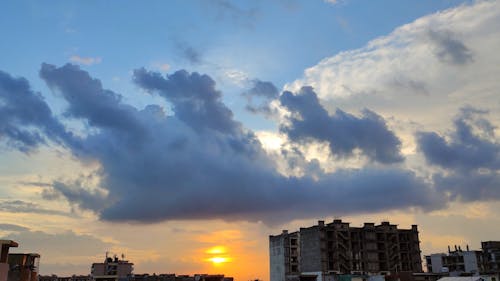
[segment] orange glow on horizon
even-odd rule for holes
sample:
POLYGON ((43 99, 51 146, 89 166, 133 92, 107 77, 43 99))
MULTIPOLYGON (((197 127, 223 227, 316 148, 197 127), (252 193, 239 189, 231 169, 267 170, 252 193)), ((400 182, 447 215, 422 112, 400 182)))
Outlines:
POLYGON ((205 253, 210 254, 223 254, 227 253, 227 251, 226 247, 222 246, 215 246, 205 251, 205 253))

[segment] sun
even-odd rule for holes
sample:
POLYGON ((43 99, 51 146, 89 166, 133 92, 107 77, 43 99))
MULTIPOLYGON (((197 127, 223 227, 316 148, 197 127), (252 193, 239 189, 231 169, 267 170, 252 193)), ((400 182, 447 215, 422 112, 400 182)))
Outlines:
POLYGON ((232 258, 227 254, 227 248, 223 246, 215 246, 206 250, 205 253, 209 255, 209 257, 205 259, 205 261, 210 262, 215 266, 219 266, 225 263, 231 262, 232 258))
POLYGON ((212 257, 208 259, 211 262, 215 265, 220 265, 224 263, 226 263, 230 261, 230 258, 226 257, 214 256, 216 257, 212 257))

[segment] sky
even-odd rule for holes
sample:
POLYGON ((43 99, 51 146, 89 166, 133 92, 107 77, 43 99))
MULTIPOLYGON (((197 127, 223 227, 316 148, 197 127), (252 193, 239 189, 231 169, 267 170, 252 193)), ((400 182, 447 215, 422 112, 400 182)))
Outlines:
POLYGON ((264 1, 195 0, 191 1, 4 1, 0 3, 0 238, 19 241, 20 247, 11 251, 41 253, 40 274, 89 274, 91 263, 103 261, 106 252, 124 256, 134 264, 134 273, 223 273, 238 280, 269 279, 268 237, 287 229, 291 231, 338 218, 360 227, 365 222, 389 221, 403 228, 419 225, 422 254, 445 252, 448 245, 466 245, 479 250, 481 241, 499 240, 500 174, 500 55, 500 1, 426 1, 286 0, 264 1))

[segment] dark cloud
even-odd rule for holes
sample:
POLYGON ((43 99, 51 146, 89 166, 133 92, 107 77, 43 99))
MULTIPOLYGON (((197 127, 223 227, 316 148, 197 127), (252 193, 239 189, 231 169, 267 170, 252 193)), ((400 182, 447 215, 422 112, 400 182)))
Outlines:
POLYGON ((271 115, 271 109, 269 106, 269 102, 277 98, 279 94, 279 92, 275 85, 271 82, 267 81, 263 81, 256 79, 250 81, 252 87, 248 90, 241 94, 247 99, 247 104, 246 109, 253 113, 262 113, 266 115, 271 115))
POLYGON ((53 184, 51 189, 46 189, 44 193, 42 193, 42 197, 48 200, 52 200, 57 199, 61 197, 65 197, 70 203, 75 204, 82 209, 96 210, 100 210, 104 208, 108 205, 112 203, 112 198, 108 198, 104 191, 97 189, 89 189, 84 186, 80 180, 69 183, 64 183, 60 181, 55 181, 53 184))
POLYGON ((303 142, 307 142, 311 139, 328 142, 331 152, 335 155, 343 157, 352 155, 356 148, 360 150, 373 161, 377 161, 383 163, 388 163, 401 162, 403 158, 400 153, 400 149, 401 143, 394 133, 388 129, 384 119, 372 111, 365 109, 362 113, 361 117, 354 116, 339 109, 331 116, 320 103, 316 94, 311 87, 303 87, 298 93, 294 94, 287 91, 280 96, 280 104, 292 113, 288 120, 289 123, 281 126, 281 131, 287 134, 292 141, 303 142))
MULTIPOLYGON (((165 76, 142 69, 134 71, 134 82, 148 92, 158 94, 171 104, 174 115, 167 116, 159 105, 150 105, 141 110, 123 103, 120 95, 102 88, 101 83, 76 66, 68 65, 60 67, 44 64, 39 74, 53 90, 58 91, 68 104, 65 116, 79 119, 87 123, 91 130, 76 146, 66 144, 79 159, 90 159, 100 164, 98 189, 88 188, 86 179, 71 182, 57 181, 41 195, 47 199, 64 198, 77 208, 94 210, 103 220, 120 221, 153 222, 165 220, 188 219, 260 220, 270 222, 336 213, 341 214, 388 210, 398 208, 419 207, 431 210, 440 206, 440 197, 425 180, 406 170, 385 168, 340 169, 332 173, 322 172, 317 161, 308 161, 299 153, 290 152, 296 167, 307 172, 303 177, 285 176, 277 172, 276 163, 263 149, 255 135, 233 119, 233 113, 221 102, 221 94, 215 87, 215 83, 209 76, 181 71, 165 76)), ((286 93, 280 100, 290 111, 301 114, 307 122, 325 122, 326 129, 335 130, 334 147, 342 147, 344 155, 351 152, 344 142, 353 141, 358 148, 380 162, 393 162, 400 154, 395 149, 400 143, 377 114, 367 111, 359 118, 340 111, 331 116, 320 106, 314 93, 306 88, 296 96, 286 93), (370 146, 361 141, 362 136, 375 143, 385 139, 386 146, 378 144, 370 146)), ((36 207, 15 205, 18 211, 36 207)), ((303 126, 292 119, 292 125, 303 126)), ((299 133, 288 128, 291 135, 299 133)))
POLYGON ((65 116, 87 120, 89 125, 103 128, 107 128, 118 131, 123 135, 134 136, 140 136, 144 133, 136 115, 137 111, 134 107, 121 103, 121 96, 109 90, 103 89, 100 81, 96 79, 92 79, 88 74, 75 65, 67 64, 59 68, 43 63, 40 72, 40 76, 47 84, 51 88, 61 93, 69 105, 65 116))
POLYGON ((69 143, 76 145, 72 135, 66 132, 64 127, 53 115, 40 93, 35 92, 31 89, 27 80, 23 78, 15 78, 4 72, 0 71, 0 140, 4 140, 9 145, 24 152, 28 152, 42 144, 46 144, 46 137, 60 144, 69 143))
POLYGON ((500 200, 500 176, 498 170, 484 170, 458 171, 454 171, 447 174, 438 174, 434 175, 433 180, 437 190, 444 193, 449 197, 448 200, 455 201, 483 201, 500 200))
POLYGON ((234 133, 239 130, 240 124, 233 120, 233 112, 223 104, 221 100, 221 93, 215 89, 215 81, 211 79, 208 75, 203 75, 196 73, 189 73, 183 70, 175 72, 176 73, 163 77, 160 73, 150 72, 142 68, 134 71, 134 79, 135 83, 144 89, 152 93, 156 93, 163 97, 172 104, 175 115, 179 119, 196 130, 210 129, 219 131, 223 133, 234 133))
POLYGON ((4 212, 17 213, 33 213, 51 215, 57 215, 68 216, 68 213, 56 210, 47 209, 42 207, 38 204, 32 202, 28 202, 20 200, 2 200, 0 203, 0 211, 4 212))
POLYGON ((464 170, 473 170, 483 168, 496 170, 500 169, 500 145, 494 135, 494 126, 486 119, 482 117, 486 113, 470 108, 464 108, 454 122, 455 131, 447 138, 434 132, 419 132, 417 135, 417 140, 420 151, 423 153, 428 163, 440 166, 444 168, 464 170))
POLYGON ((252 87, 242 95, 249 97, 263 97, 269 99, 273 99, 279 96, 279 92, 275 85, 271 82, 267 81, 263 81, 256 79, 255 79, 251 81, 252 85, 252 87))
POLYGON ((455 130, 449 134, 447 138, 434 132, 418 132, 417 137, 418 147, 424 155, 427 162, 445 169, 447 173, 441 173, 434 175, 434 183, 437 189, 448 195, 450 200, 474 201, 481 200, 500 200, 500 144, 495 136, 494 127, 488 120, 484 118, 487 112, 468 107, 462 109, 454 123, 455 130))
POLYGON ((450 32, 444 31, 439 31, 429 30, 429 37, 436 46, 435 55, 436 53, 437 58, 443 62, 448 63, 459 65, 463 65, 473 61, 473 57, 472 53, 463 42, 456 38, 456 36, 450 32))

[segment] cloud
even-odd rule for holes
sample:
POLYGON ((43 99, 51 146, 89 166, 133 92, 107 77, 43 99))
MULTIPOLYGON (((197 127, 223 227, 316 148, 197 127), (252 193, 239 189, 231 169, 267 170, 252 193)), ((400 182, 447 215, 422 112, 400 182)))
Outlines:
POLYGON ((90 189, 90 190, 83 185, 81 180, 77 180, 70 183, 64 183, 60 181, 54 181, 51 189, 46 189, 42 194, 43 199, 52 200, 57 199, 63 197, 67 199, 70 203, 77 205, 80 209, 95 210, 99 210, 104 208, 112 202, 111 198, 108 198, 107 193, 99 189, 90 189))
POLYGON ((271 114, 271 109, 269 105, 269 102, 277 98, 279 94, 279 91, 273 83, 268 81, 263 81, 256 79, 250 81, 252 87, 243 93, 242 94, 247 100, 247 104, 246 109, 253 113, 263 113, 267 115, 271 114), (255 104, 256 99, 258 102, 260 99, 260 103, 255 104))
POLYGON ((64 127, 53 114, 40 93, 35 92, 31 89, 27 80, 23 78, 15 78, 0 70, 0 140, 6 141, 8 145, 26 153, 31 151, 42 144, 46 144, 47 138, 59 144, 70 143, 76 145, 75 140, 71 133, 66 132, 64 127))
POLYGON ((362 117, 357 117, 338 109, 331 116, 320 103, 316 94, 311 87, 304 87, 296 94, 286 91, 280 96, 280 104, 291 113, 286 124, 281 126, 280 130, 287 135, 292 141, 301 142, 307 142, 311 139, 328 142, 332 154, 343 157, 351 156, 357 148, 360 150, 373 161, 377 161, 383 163, 388 163, 399 162, 403 160, 400 151, 401 142, 393 132, 389 130, 383 118, 370 110, 364 109, 362 117))
MULTIPOLYGON (((42 262, 40 270, 42 274, 50 274, 54 273, 61 274, 65 270, 55 266, 61 264, 67 265, 73 264, 72 268, 79 271, 67 272, 67 274, 76 274, 84 268, 88 268, 92 262, 95 262, 95 256, 100 255, 104 255, 104 252, 112 247, 112 244, 105 242, 98 238, 90 235, 76 233, 70 230, 59 233, 49 233, 41 231, 30 230, 19 226, 17 231, 11 233, 6 237, 1 238, 17 241, 20 247, 15 248, 14 252, 22 252, 37 253, 41 255, 42 261, 50 261, 50 263, 42 262)), ((87 274, 89 272, 79 272, 87 274)), ((1 225, 0 229, 4 229, 1 225)))
MULTIPOLYGON (((96 173, 98 182, 92 185, 91 180, 57 181, 41 195, 50 200, 63 198, 75 207, 95 211, 103 220, 118 221, 154 222, 166 220, 190 219, 261 220, 268 223, 295 218, 302 218, 335 213, 340 215, 416 207, 428 210, 442 208, 446 202, 470 197, 467 190, 452 186, 456 179, 436 173, 431 181, 416 175, 413 171, 383 164, 403 161, 399 151, 400 141, 388 128, 384 119, 374 112, 366 110, 358 117, 338 109, 332 115, 323 107, 313 89, 306 86, 296 93, 285 91, 277 100, 288 113, 279 128, 291 141, 302 143, 312 139, 328 142, 333 154, 347 158, 357 150, 381 165, 366 165, 360 168, 339 168, 331 172, 325 172, 315 159, 307 160, 301 152, 284 147, 279 151, 287 162, 304 173, 286 176, 278 172, 278 164, 264 150, 256 135, 233 118, 233 113, 222 101, 222 96, 211 77, 182 70, 166 76, 143 69, 134 70, 134 82, 148 92, 164 98, 173 109, 173 115, 167 115, 159 105, 150 105, 141 110, 123 102, 119 94, 103 88, 101 82, 74 65, 56 66, 43 64, 39 76, 67 102, 65 118, 77 118, 87 123, 92 130, 74 145, 71 138, 65 144, 78 159, 97 161, 100 165, 96 173)), ((426 133, 420 133, 422 142, 429 146, 433 158, 441 155, 434 150, 453 150, 455 155, 464 149, 473 149, 471 157, 479 151, 473 145, 491 147, 486 138, 494 136, 494 126, 483 117, 485 112, 466 107, 457 120, 456 140, 446 141, 441 136, 437 144, 426 139, 426 133)), ((496 199, 497 190, 494 185, 488 185, 497 181, 495 173, 489 173, 490 181, 485 177, 484 168, 498 169, 497 160, 474 164, 473 158, 459 158, 451 165, 428 158, 445 168, 473 165, 488 186, 477 200, 489 195, 496 199)), ((17 201, 3 206, 11 211, 34 211, 36 206, 17 201)), ((256 96, 276 97, 274 93, 254 92, 256 96)))
POLYGON ((419 132, 417 138, 418 145, 428 163, 440 166, 444 168, 466 171, 481 169, 487 169, 496 170, 500 169, 500 143, 497 143, 493 125, 486 119, 482 117, 487 113, 470 108, 463 108, 461 112, 454 122, 455 131, 446 139, 446 138, 434 132, 419 132))
POLYGON ((455 64, 460 65, 465 64, 472 61, 473 57, 471 52, 464 44, 464 43, 457 39, 455 35, 450 32, 441 32, 430 30, 429 35, 430 39, 436 44, 436 56, 443 62, 455 64))
POLYGON ((288 84, 285 88, 293 92, 299 91, 302 86, 312 86, 325 107, 331 111, 338 107, 348 111, 369 108, 382 116, 393 116, 402 123, 402 127, 407 127, 411 121, 433 129, 445 129, 449 116, 467 104, 479 108, 489 108, 496 121, 500 116, 497 103, 491 103, 497 99, 500 83, 498 79, 500 58, 497 54, 500 43, 500 4, 495 1, 475 1, 470 4, 466 4, 419 18, 413 22, 399 27, 389 34, 374 39, 361 48, 342 52, 322 60, 317 64, 305 70, 302 78, 288 84))
POLYGON ((15 213, 33 213, 49 215, 56 215, 67 216, 70 214, 68 213, 57 210, 47 209, 43 207, 36 203, 19 200, 0 200, 0 211, 4 212, 15 213))
POLYGON ((29 229, 29 228, 22 226, 14 224, 9 224, 4 223, 0 224, 0 230, 7 231, 15 231, 13 232, 28 231, 29 229))
MULTIPOLYGON (((55 182, 49 195, 57 194, 79 208, 94 210, 103 220, 149 222, 178 219, 191 219, 262 220, 268 222, 335 212, 346 213, 409 207, 437 208, 440 204, 435 193, 424 180, 410 171, 387 168, 339 169, 332 173, 325 173, 305 159, 298 161, 314 172, 314 179, 307 175, 302 177, 284 176, 278 172, 274 161, 264 150, 254 133, 233 119, 233 113, 222 101, 222 96, 209 76, 181 71, 166 76, 143 69, 134 70, 134 82, 148 92, 161 96, 172 106, 173 115, 166 115, 159 105, 150 105, 141 110, 123 103, 120 95, 102 88, 101 82, 72 64, 59 67, 43 63, 40 75, 52 89, 58 91, 68 104, 65 116, 84 120, 94 130, 81 140, 81 146, 68 146, 79 160, 91 159, 100 163, 98 187, 105 191, 99 193, 84 182, 55 182), (350 204, 330 204, 333 199, 350 204), (388 193, 393 195, 395 200, 387 200, 388 193)), ((387 133, 383 123, 374 113, 366 113, 365 119, 353 118, 355 122, 366 122, 387 133)))
POLYGON ((240 123, 234 121, 232 111, 221 102, 221 93, 215 89, 215 81, 211 79, 208 75, 201 75, 197 73, 190 74, 186 71, 178 71, 163 78, 159 73, 149 72, 142 68, 134 71, 134 82, 146 90, 153 93, 157 93, 165 98, 172 104, 176 117, 196 130, 200 130, 208 128, 224 132, 236 132, 240 126, 240 123))
POLYGON ((279 92, 275 85, 271 82, 267 81, 263 81, 256 79, 255 79, 251 81, 252 87, 247 91, 243 94, 245 96, 254 97, 263 97, 269 99, 273 99, 279 96, 279 92))
POLYGON ((448 195, 453 200, 471 201, 486 200, 500 200, 500 144, 495 134, 494 127, 488 119, 484 118, 487 112, 468 107, 462 109, 460 113, 454 122, 455 131, 451 132, 447 138, 434 132, 419 132, 417 138, 418 145, 428 163, 439 166, 447 171, 446 173, 435 173, 434 178, 434 183, 437 188, 448 195))
POLYGON ((121 96, 111 91, 103 89, 100 81, 92 78, 85 72, 79 70, 78 66, 67 64, 60 68, 47 64, 42 64, 40 72, 40 76, 47 84, 52 89, 61 93, 70 105, 64 114, 68 117, 78 118, 88 122, 90 126, 95 126, 109 128, 119 132, 125 137, 143 137, 143 132, 137 116, 137 111, 134 107, 127 105, 121 103, 121 96))
POLYGON ((92 65, 101 63, 102 59, 99 57, 83 57, 76 55, 74 55, 70 57, 70 61, 76 63, 84 65, 92 65))

